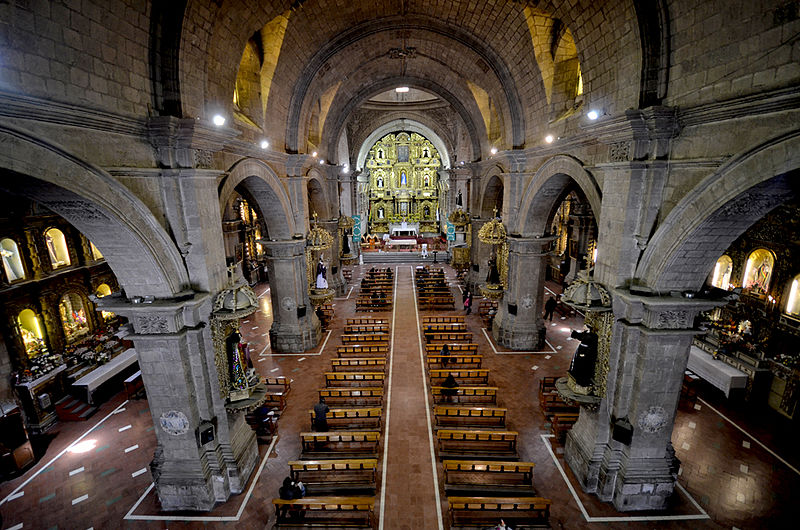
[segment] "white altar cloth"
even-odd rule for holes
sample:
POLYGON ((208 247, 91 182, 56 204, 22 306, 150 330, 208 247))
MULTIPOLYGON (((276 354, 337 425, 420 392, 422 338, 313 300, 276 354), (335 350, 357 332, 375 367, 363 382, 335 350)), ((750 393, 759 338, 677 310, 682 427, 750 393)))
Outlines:
POLYGON ((86 400, 88 404, 93 404, 92 398, 94 393, 102 384, 121 372, 126 368, 137 362, 138 358, 135 348, 130 348, 117 356, 107 363, 99 366, 88 374, 82 377, 73 383, 73 387, 82 387, 81 391, 85 392, 86 400))
POLYGON ((720 360, 713 359, 712 355, 705 352, 693 345, 691 345, 687 368, 725 393, 726 397, 729 397, 731 390, 745 388, 747 387, 748 375, 720 360))

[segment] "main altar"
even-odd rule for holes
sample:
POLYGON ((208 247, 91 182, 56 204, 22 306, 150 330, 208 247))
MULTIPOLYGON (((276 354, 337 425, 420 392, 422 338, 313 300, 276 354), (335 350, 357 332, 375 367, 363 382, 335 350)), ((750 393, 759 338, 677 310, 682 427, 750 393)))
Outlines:
POLYGON ((368 232, 380 236, 385 233, 391 236, 418 236, 426 234, 439 234, 439 170, 442 164, 439 152, 428 139, 416 133, 399 132, 385 135, 370 149, 366 162, 368 173, 368 232))

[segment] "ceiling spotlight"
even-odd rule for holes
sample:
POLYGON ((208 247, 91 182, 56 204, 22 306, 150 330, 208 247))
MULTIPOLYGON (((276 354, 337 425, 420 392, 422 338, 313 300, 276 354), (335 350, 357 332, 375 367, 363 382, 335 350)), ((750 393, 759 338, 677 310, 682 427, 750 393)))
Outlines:
POLYGON ((410 91, 409 87, 405 86, 400 86, 402 87, 398 87, 394 90, 398 93, 406 93, 410 91))
POLYGON ((313 157, 317 157, 318 154, 317 151, 313 151, 312 156, 313 157))
POLYGON ((497 154, 498 150, 496 147, 492 147, 490 151, 492 155, 493 155, 497 154))
POLYGON ((554 140, 554 139, 553 135, 547 135, 545 138, 545 142, 549 144, 553 142, 554 140))
POLYGON ((224 125, 226 121, 225 117, 219 114, 213 116, 212 120, 214 125, 220 127, 224 125))
POLYGON ((599 116, 599 112, 596 110, 592 110, 587 113, 587 115, 588 119, 593 121, 597 119, 599 116))
POLYGON ((267 149, 269 146, 269 142, 266 140, 262 140, 260 144, 261 148, 263 149, 267 149))

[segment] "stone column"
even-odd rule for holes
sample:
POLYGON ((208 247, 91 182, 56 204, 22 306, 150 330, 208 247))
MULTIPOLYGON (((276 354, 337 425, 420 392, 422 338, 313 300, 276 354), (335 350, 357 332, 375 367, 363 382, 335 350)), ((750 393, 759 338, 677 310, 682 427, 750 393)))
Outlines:
POLYGON ((479 286, 486 282, 486 276, 488 273, 488 262, 492 249, 490 245, 481 242, 478 238, 478 232, 483 225, 490 220, 473 217, 471 221, 471 244, 470 255, 471 267, 466 279, 467 289, 474 293, 479 293, 479 286))
POLYGON ((498 311, 493 321, 492 334, 498 343, 515 350, 537 350, 543 347, 546 329, 542 317, 544 284, 548 255, 547 248, 553 237, 536 238, 509 237, 508 274, 508 287, 503 300, 498 307, 498 311))
POLYGON ((340 260, 341 236, 338 229, 338 219, 324 221, 320 221, 319 225, 327 231, 333 238, 333 243, 330 249, 324 252, 326 258, 329 262, 328 273, 327 279, 330 287, 336 291, 336 296, 344 296, 345 292, 346 283, 342 274, 340 260))
POLYGON ((258 452, 255 434, 245 422, 243 413, 229 413, 221 396, 209 321, 212 307, 212 295, 195 293, 191 299, 183 301, 158 300, 152 304, 134 303, 119 298, 105 297, 98 302, 101 309, 113 311, 128 318, 133 325, 134 334, 130 336, 136 349, 151 412, 156 427, 157 447, 150 467, 162 508, 168 511, 182 510, 205 511, 212 509, 216 503, 225 501, 233 494, 241 493, 258 461, 258 452), (211 438, 202 444, 200 434, 208 429, 212 432, 211 438))
POLYGON ((595 494, 602 500, 612 502, 618 511, 665 509, 675 484, 677 471, 670 443, 671 436, 690 345, 697 330, 693 329, 694 316, 718 304, 708 301, 675 297, 645 297, 632 294, 628 291, 616 290, 613 294, 614 324, 610 348, 606 394, 595 411, 582 407, 579 420, 567 436, 565 458, 584 490, 595 494), (632 426, 632 437, 629 443, 620 436, 614 437, 612 423, 618 419, 626 419, 632 426))
POLYGON ((305 251, 306 240, 301 238, 281 241, 261 241, 267 260, 270 282, 270 292, 273 308, 273 322, 270 332, 270 341, 273 352, 302 352, 317 345, 321 337, 321 327, 308 298, 308 287, 305 251))

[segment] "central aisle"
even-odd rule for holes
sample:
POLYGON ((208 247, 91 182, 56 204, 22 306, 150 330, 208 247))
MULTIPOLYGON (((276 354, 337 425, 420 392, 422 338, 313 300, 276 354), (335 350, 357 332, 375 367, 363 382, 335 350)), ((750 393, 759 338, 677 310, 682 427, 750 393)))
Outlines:
POLYGON ((413 268, 410 264, 396 267, 396 289, 394 301, 393 335, 388 396, 388 435, 384 441, 384 461, 386 465, 381 507, 381 528, 397 530, 423 528, 430 529, 441 528, 438 484, 435 478, 430 432, 425 373, 422 363, 419 325, 413 278, 413 268))

